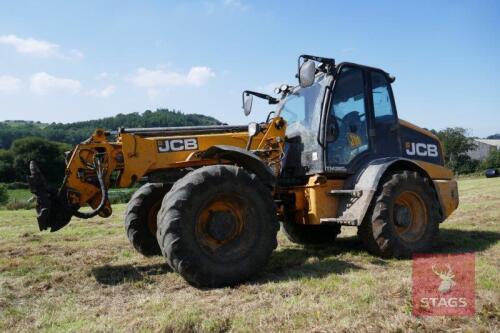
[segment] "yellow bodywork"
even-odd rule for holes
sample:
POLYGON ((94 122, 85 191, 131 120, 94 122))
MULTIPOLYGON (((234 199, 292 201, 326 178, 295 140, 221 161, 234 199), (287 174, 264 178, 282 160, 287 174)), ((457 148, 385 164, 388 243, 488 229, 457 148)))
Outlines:
POLYGON ((343 188, 344 181, 340 179, 332 180, 320 175, 314 175, 309 178, 307 185, 303 186, 298 186, 287 189, 287 192, 292 192, 295 196, 295 223, 302 224, 321 224, 320 219, 323 218, 337 216, 338 204, 338 200, 330 195, 329 196, 329 191, 343 188))
MULTIPOLYGON (((95 153, 99 153, 104 156, 105 184, 109 188, 113 174, 117 175, 117 187, 128 187, 150 172, 169 169, 175 169, 227 163, 218 159, 210 159, 202 158, 202 153, 211 147, 217 145, 227 145, 245 149, 249 139, 247 132, 237 132, 210 134, 195 134, 160 136, 143 136, 125 133, 120 134, 115 142, 109 142, 103 130, 96 130, 90 140, 76 146, 73 150, 67 163, 66 176, 64 185, 68 190, 68 199, 71 204, 83 206, 87 204, 94 208, 98 206, 101 196, 98 186, 94 183, 87 181, 96 175, 87 166, 93 163, 95 153), (196 138, 198 149, 166 152, 160 152, 157 143, 166 140, 182 140, 187 138, 196 138)), ((250 149, 258 155, 260 151, 266 152, 266 156, 260 157, 277 173, 280 167, 279 163, 283 152, 286 125, 282 118, 276 117, 262 127, 261 131, 252 138, 250 149)), ((109 216, 111 209, 108 203, 106 212, 100 216, 109 216)))
MULTIPOLYGON (((82 206, 88 205, 95 209, 101 201, 101 193, 95 179, 95 173, 87 167, 93 163, 95 153, 104 155, 104 181, 108 189, 113 179, 117 187, 129 187, 145 176, 153 172, 227 163, 231 162, 214 158, 204 158, 203 153, 213 146, 220 145, 234 146, 245 149, 248 145, 249 137, 247 131, 206 134, 193 134, 158 136, 151 136, 128 133, 120 133, 114 142, 109 141, 103 130, 96 130, 91 139, 75 147, 67 163, 65 186, 67 190, 68 200, 71 204, 82 206), (177 151, 160 152, 159 146, 163 140, 174 140, 178 142, 196 139, 196 148, 177 151)), ((287 216, 293 216, 294 223, 305 224, 320 224, 322 218, 339 217, 339 200, 328 193, 333 190, 343 189, 344 183, 343 179, 328 179, 323 175, 314 175, 309 177, 306 185, 275 189, 275 193, 286 193, 294 196, 294 207, 288 207, 287 216)), ((277 117, 261 127, 261 131, 251 139, 250 149, 258 156, 279 176, 284 147, 286 124, 282 118, 277 117)), ((451 171, 439 165, 421 161, 413 161, 428 174, 438 195, 444 217, 448 217, 458 206, 458 195, 456 182, 451 171)), ((106 217, 112 213, 109 201, 100 215, 106 217)), ((278 207, 278 214, 284 215, 285 206, 278 207)))
POLYGON ((439 179, 433 181, 436 190, 439 198, 442 209, 443 215, 443 219, 446 219, 453 211, 457 209, 459 202, 458 189, 456 180, 449 180, 439 179))
POLYGON ((428 174, 433 183, 441 205, 443 215, 443 219, 447 218, 458 206, 459 202, 458 189, 457 183, 451 170, 439 165, 434 164, 422 161, 413 161, 417 164, 428 174))

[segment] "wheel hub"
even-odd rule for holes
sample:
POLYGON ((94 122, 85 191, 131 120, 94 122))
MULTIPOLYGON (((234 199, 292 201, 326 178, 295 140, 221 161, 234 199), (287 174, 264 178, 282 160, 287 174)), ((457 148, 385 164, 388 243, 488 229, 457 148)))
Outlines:
POLYGON ((233 215, 230 211, 216 211, 210 213, 209 218, 207 222, 207 233, 213 238, 218 241, 222 241, 227 239, 234 233, 236 226, 237 221, 233 215))
POLYGON ((402 206, 398 205, 395 210, 395 224, 401 227, 406 227, 410 226, 411 222, 411 212, 409 208, 405 206, 402 206))
POLYGON ((428 215, 426 206, 420 195, 412 191, 404 191, 395 198, 395 203, 393 207, 393 216, 392 220, 394 224, 396 234, 402 239, 407 242, 418 242, 425 231, 428 220, 428 215))

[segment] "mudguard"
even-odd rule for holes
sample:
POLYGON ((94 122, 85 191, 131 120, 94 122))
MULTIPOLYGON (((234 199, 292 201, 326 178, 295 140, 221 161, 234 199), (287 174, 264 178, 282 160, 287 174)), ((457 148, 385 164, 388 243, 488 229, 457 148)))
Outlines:
MULTIPOLYGON (((403 168, 418 171, 434 182, 431 182, 441 206, 443 208, 443 203, 438 189, 436 189, 434 179, 443 177, 442 167, 435 165, 427 165, 428 163, 422 164, 422 162, 399 157, 389 157, 374 160, 370 163, 361 171, 350 179, 346 184, 348 188, 352 188, 362 195, 350 199, 341 203, 339 212, 341 212, 339 218, 356 221, 356 225, 360 225, 365 217, 374 196, 378 188, 380 182, 388 170, 397 167, 401 164, 403 168)), ((454 182, 450 177, 449 181, 454 182)), ((447 214, 443 214, 445 218, 447 214)), ((446 178, 449 175, 445 174, 446 178)))
POLYGON ((209 148, 201 154, 201 158, 218 158, 228 160, 236 164, 241 166, 255 174, 263 183, 272 187, 276 184, 276 177, 271 168, 267 165, 258 157, 250 151, 238 147, 226 145, 217 145, 209 148))

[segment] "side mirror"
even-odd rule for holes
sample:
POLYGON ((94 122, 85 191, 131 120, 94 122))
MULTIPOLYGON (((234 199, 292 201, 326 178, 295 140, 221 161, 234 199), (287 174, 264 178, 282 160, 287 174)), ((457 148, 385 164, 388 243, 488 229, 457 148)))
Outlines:
POLYGON ((251 112, 253 100, 253 95, 243 92, 243 98, 242 96, 243 101, 243 105, 242 107, 244 111, 245 116, 248 116, 251 112))
POLYGON ((308 87, 312 85, 314 82, 316 71, 315 61, 307 60, 307 59, 300 65, 299 72, 299 85, 304 88, 304 87, 308 87))

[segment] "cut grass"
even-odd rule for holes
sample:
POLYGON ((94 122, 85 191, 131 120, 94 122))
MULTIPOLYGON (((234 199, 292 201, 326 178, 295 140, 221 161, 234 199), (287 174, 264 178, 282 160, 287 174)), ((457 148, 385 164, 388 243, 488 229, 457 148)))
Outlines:
POLYGON ((252 281, 233 288, 202 290, 191 287, 167 267, 163 258, 144 258, 136 253, 126 240, 122 224, 125 205, 114 205, 115 212, 110 219, 74 220, 58 233, 40 233, 37 229, 34 210, 0 211, 0 331, 44 331, 49 332, 86 331, 143 331, 184 332, 327 331, 460 331, 481 332, 499 331, 500 280, 498 268, 500 264, 500 178, 494 179, 468 179, 459 181, 461 207, 442 226, 438 252, 476 252, 477 315, 470 317, 412 317, 411 312, 411 261, 387 260, 368 255, 354 236, 355 228, 344 228, 340 238, 334 245, 324 248, 306 248, 290 243, 280 234, 278 248, 273 254, 269 265, 252 281))

